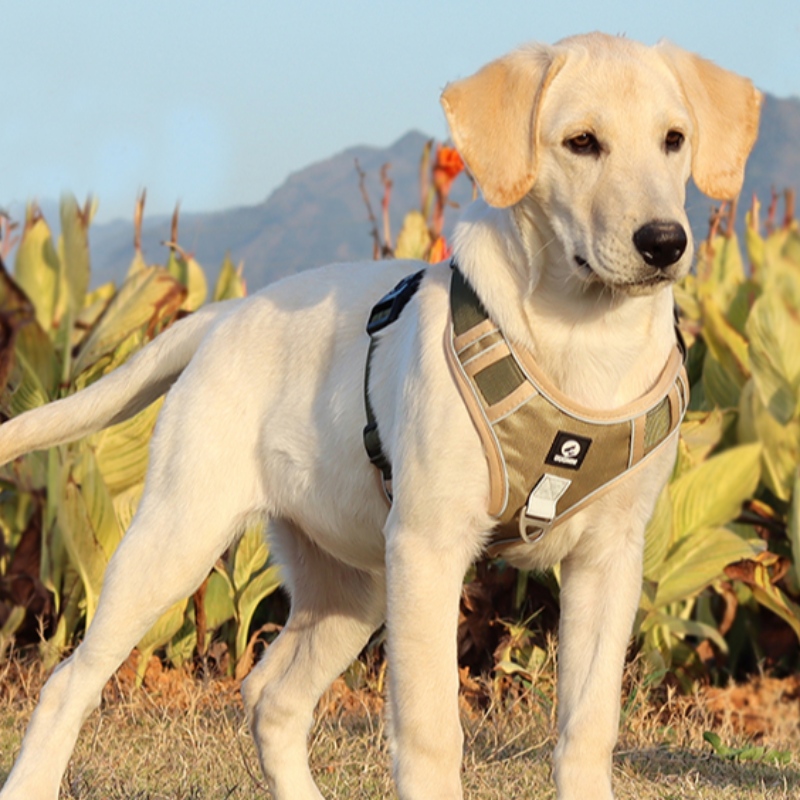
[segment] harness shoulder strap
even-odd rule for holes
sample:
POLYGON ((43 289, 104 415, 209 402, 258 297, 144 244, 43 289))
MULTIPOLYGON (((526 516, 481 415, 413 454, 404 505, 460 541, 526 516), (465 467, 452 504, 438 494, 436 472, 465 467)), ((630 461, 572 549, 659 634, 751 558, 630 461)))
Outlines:
POLYGON ((372 361, 378 340, 377 334, 397 319, 404 308, 416 292, 424 274, 424 269, 403 279, 372 308, 366 327, 370 340, 365 369, 364 396, 367 423, 363 430, 363 442, 370 461, 381 473, 384 491, 391 502, 392 466, 385 453, 378 429, 378 424, 375 412, 369 396, 369 387, 372 361))

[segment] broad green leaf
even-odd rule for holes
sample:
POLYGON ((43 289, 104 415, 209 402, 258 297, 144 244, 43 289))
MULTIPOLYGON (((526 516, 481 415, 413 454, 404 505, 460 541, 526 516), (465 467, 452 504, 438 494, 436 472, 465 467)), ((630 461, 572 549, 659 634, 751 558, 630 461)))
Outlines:
POLYGON ((800 410, 800 320, 797 313, 790 310, 782 297, 774 292, 768 292, 760 297, 753 307, 747 325, 747 331, 750 341, 753 376, 761 398, 778 422, 785 424, 800 410))
POLYGON ((758 230, 759 203, 754 199, 754 209, 746 213, 745 241, 746 249, 751 268, 752 277, 761 284, 765 266, 766 254, 766 249, 764 240, 758 230))
POLYGON ((111 494, 116 495, 141 483, 144 479, 148 463, 149 443, 163 400, 158 400, 140 413, 129 419, 91 436, 87 441, 94 451, 98 467, 111 494))
POLYGON ((143 257, 141 251, 136 250, 126 275, 126 280, 137 274, 139 272, 150 269, 143 257))
POLYGON ((264 535, 264 526, 262 522, 256 522, 247 526, 235 549, 232 575, 234 588, 239 595, 255 573, 262 569, 266 562, 269 554, 264 535))
POLYGON ((673 481, 669 487, 673 506, 673 524, 677 541, 700 529, 724 524, 737 516, 744 501, 752 496, 759 482, 761 449, 759 444, 737 446, 711 458, 673 481))
POLYGON ((204 602, 207 630, 212 631, 221 627, 224 623, 233 618, 235 614, 232 587, 226 576, 215 570, 210 574, 206 589, 204 602))
POLYGON ((681 426, 680 436, 686 447, 686 453, 693 466, 696 466, 705 460, 720 441, 731 418, 718 408, 714 408, 709 412, 689 412, 681 426))
POLYGON ((172 606, 165 612, 161 616, 153 626, 137 645, 140 654, 137 669, 137 680, 140 684, 143 679, 149 661, 155 650, 167 644, 183 627, 185 610, 189 599, 183 599, 172 606))
POLYGON ((656 607, 663 607, 671 603, 691 598, 723 575, 724 567, 741 560, 755 557, 759 551, 756 545, 749 543, 725 528, 719 527, 709 527, 698 530, 691 536, 684 537, 669 553, 658 575, 658 585, 655 601, 656 607))
POLYGON ((740 334, 744 336, 746 332, 746 325, 752 306, 761 294, 761 289, 753 280, 749 280, 739 286, 735 295, 731 301, 726 314, 727 320, 735 329, 740 334))
POLYGON ((9 381, 2 394, 2 407, 11 416, 16 416, 23 412, 44 404, 55 398, 60 376, 60 362, 50 339, 46 332, 34 321, 30 321, 18 330, 15 346, 15 366, 9 377, 9 381))
POLYGON ((672 505, 668 489, 665 487, 659 497, 652 517, 648 524, 645 536, 644 559, 644 576, 649 579, 653 579, 653 576, 662 565, 665 557, 673 538, 673 514, 672 505))
POLYGON ((411 211, 406 215, 400 232, 398 236, 394 255, 399 259, 425 259, 431 245, 431 238, 425 218, 419 211, 411 211))
POLYGON ((17 282, 35 306, 37 323, 46 331, 50 331, 57 316, 60 265, 52 240, 50 229, 36 208, 29 208, 25 228, 16 254, 14 276, 17 282))
POLYGON ((46 450, 46 483, 47 489, 42 530, 42 546, 40 568, 40 578, 45 587, 53 593, 56 611, 63 613, 60 607, 62 599, 62 581, 70 566, 64 537, 59 520, 69 467, 68 463, 67 448, 63 446, 46 450))
POLYGON ((203 270, 193 257, 173 249, 168 260, 167 269, 169 274, 185 288, 187 292, 186 296, 180 308, 185 311, 195 311, 205 302, 208 292, 207 281, 203 270))
POLYGON ((766 409, 762 409, 755 418, 757 431, 763 447, 762 456, 765 483, 776 496, 783 500, 788 501, 790 497, 794 471, 800 459, 800 420, 794 419, 786 425, 780 426, 766 409))
POLYGON ((730 375, 740 388, 750 375, 750 358, 747 341, 724 316, 718 304, 713 298, 709 297, 702 300, 704 329, 703 336, 709 351, 730 375))
POLYGON ((77 454, 72 471, 72 477, 80 486, 82 497, 97 540, 104 552, 106 561, 110 559, 119 543, 122 533, 119 527, 110 494, 93 453, 84 441, 76 446, 77 454))
POLYGON ((226 255, 219 273, 215 286, 213 296, 213 301, 219 301, 228 299, 243 298, 246 294, 246 287, 245 282, 242 276, 242 268, 235 268, 229 256, 230 255, 226 255))
POLYGON ((106 283, 90 293, 86 295, 83 308, 80 311, 76 320, 76 326, 86 330, 90 329, 97 321, 115 295, 116 289, 113 283, 106 283))
POLYGON ((0 628, 0 664, 4 661, 7 652, 13 642, 15 634, 19 629, 24 621, 26 614, 26 610, 25 606, 13 605, 3 624, 0 628))
POLYGON ((725 410, 738 407, 742 385, 740 376, 734 375, 727 369, 708 351, 705 358, 702 376, 702 388, 708 404, 725 410))
POLYGON ((113 496, 113 504, 118 523, 121 531, 127 531, 133 519, 143 492, 144 486, 141 482, 113 496))
POLYGON ((197 644, 197 630, 195 621, 190 614, 186 614, 182 627, 179 630, 170 640, 166 645, 166 656, 172 666, 176 668, 180 668, 186 663, 191 661, 197 644))
POLYGON ((83 307, 90 280, 90 262, 88 232, 95 206, 88 204, 82 209, 73 195, 64 195, 60 203, 61 235, 59 242, 59 253, 66 287, 67 307, 74 319, 83 307))
POLYGON ((671 635, 679 638, 690 636, 700 639, 710 639, 725 654, 728 649, 727 644, 717 628, 706 623, 691 619, 686 619, 665 613, 661 611, 655 611, 648 615, 641 627, 641 632, 646 632, 657 625, 663 628, 671 635))
POLYGON ((781 589, 772 583, 767 565, 761 562, 755 564, 754 582, 748 585, 757 601, 788 623, 800 640, 800 607, 785 595, 781 589))
POLYGON ((698 290, 701 297, 713 297, 720 308, 727 310, 738 288, 746 280, 737 236, 734 234, 729 236, 716 236, 711 243, 704 242, 699 249, 697 270, 699 286, 698 290))
POLYGON ((738 434, 740 442, 760 442, 762 446, 762 467, 764 483, 776 496, 785 501, 790 499, 796 466, 800 461, 800 420, 792 419, 787 425, 782 425, 776 420, 765 406, 753 383, 749 382, 744 388, 739 410, 738 434))
POLYGON ((236 649, 235 656, 237 661, 245 652, 247 647, 250 623, 258 605, 262 600, 274 592, 281 584, 280 567, 272 566, 253 577, 237 600, 237 618, 238 626, 236 636, 236 649))
POLYGON ((101 356, 80 373, 74 373, 72 381, 72 388, 76 391, 80 391, 115 369, 126 361, 136 352, 142 348, 146 342, 146 335, 143 328, 139 328, 122 341, 115 349, 101 356))
POLYGON ((140 328, 147 324, 154 330, 157 323, 165 317, 177 311, 183 301, 185 290, 162 268, 152 267, 138 272, 126 280, 83 345, 73 365, 73 374, 78 375, 102 357, 114 351, 123 341, 140 328))
POLYGON ((800 464, 796 469, 793 487, 791 504, 788 517, 787 534, 791 545, 792 559, 793 563, 792 568, 795 580, 795 585, 800 585, 800 464))
POLYGON ((91 623, 96 607, 109 557, 120 538, 120 533, 110 497, 104 487, 95 467, 85 463, 81 466, 83 485, 79 485, 71 474, 64 488, 63 499, 58 510, 58 521, 70 559, 81 576, 86 594, 86 613, 87 625, 91 623))
POLYGON ((795 220, 794 224, 789 230, 781 253, 784 259, 796 265, 800 265, 800 230, 797 226, 797 221, 795 220))

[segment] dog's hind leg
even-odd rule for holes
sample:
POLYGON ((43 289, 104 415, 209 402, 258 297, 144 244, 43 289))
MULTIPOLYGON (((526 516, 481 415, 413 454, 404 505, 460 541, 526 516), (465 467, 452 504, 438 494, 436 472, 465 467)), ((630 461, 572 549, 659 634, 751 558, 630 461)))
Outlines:
POLYGON ((245 682, 242 689, 263 770, 276 800, 320 800, 321 796, 311 776, 308 765, 307 740, 315 707, 322 693, 358 654, 384 618, 385 588, 382 573, 370 573, 347 566, 321 551, 301 532, 282 520, 274 525, 273 537, 284 571, 284 579, 291 593, 291 613, 287 625, 245 682))
POLYGON ((108 566, 96 613, 81 645, 49 678, 32 718, 17 761, 0 795, 3 800, 53 800, 83 721, 100 700, 103 687, 116 668, 166 609, 195 590, 259 503, 256 447, 246 407, 238 414, 223 414, 198 380, 179 383, 165 405, 154 436, 145 494, 132 524, 108 566))

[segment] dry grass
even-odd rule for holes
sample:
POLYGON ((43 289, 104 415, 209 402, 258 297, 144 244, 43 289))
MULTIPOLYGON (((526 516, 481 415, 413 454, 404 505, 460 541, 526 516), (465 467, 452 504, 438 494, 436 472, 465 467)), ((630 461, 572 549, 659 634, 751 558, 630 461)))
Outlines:
MULTIPOLYGON (((167 800, 267 797, 235 684, 229 681, 201 681, 156 669, 149 672, 146 690, 132 688, 130 671, 124 671, 108 686, 102 707, 87 722, 62 787, 62 797, 86 800, 167 800)), ((758 734, 759 741, 793 753, 789 765, 728 761, 715 756, 701 738, 704 731, 714 729, 728 745, 743 745, 754 739, 741 733, 736 715, 720 715, 719 706, 648 689, 632 669, 614 769, 618 800, 697 798, 743 800, 786 800, 800 796, 800 734, 794 724, 758 734)), ((464 703, 465 747, 464 780, 466 797, 487 800, 529 797, 554 798, 548 762, 554 745, 554 709, 551 701, 552 675, 541 675, 541 691, 482 695, 495 698, 480 712, 464 703)), ((319 718, 312 733, 312 768, 325 796, 354 800, 392 797, 390 763, 380 699, 368 691, 351 692, 340 681, 321 705, 319 718)), ((0 669, 0 782, 9 770, 43 677, 39 668, 14 662, 0 669)), ((797 699, 782 709, 781 700, 764 716, 777 722, 785 717, 795 722, 797 699)))

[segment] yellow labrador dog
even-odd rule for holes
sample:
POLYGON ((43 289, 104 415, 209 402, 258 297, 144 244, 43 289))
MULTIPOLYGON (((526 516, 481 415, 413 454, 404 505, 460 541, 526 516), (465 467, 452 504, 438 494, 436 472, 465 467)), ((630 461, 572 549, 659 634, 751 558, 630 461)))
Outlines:
MULTIPOLYGON (((317 699, 385 620, 388 630, 394 775, 403 800, 461 798, 462 737, 457 700, 456 628, 463 575, 484 549, 497 519, 490 514, 487 456, 448 365, 442 340, 448 323, 449 264, 430 265, 398 320, 381 332, 371 368, 370 397, 384 450, 393 467, 393 501, 390 511, 362 445, 364 365, 369 342, 364 327, 373 304, 420 264, 401 262, 334 265, 281 281, 247 299, 214 306, 176 324, 123 367, 74 396, 21 416, 0 427, 0 460, 68 440, 124 419, 169 389, 153 440, 146 489, 134 521, 109 565, 98 610, 81 646, 57 668, 45 686, 15 765, 0 795, 3 800, 54 800, 82 722, 97 704, 105 682, 162 612, 196 588, 251 515, 263 515, 293 603, 287 625, 242 687, 262 765, 273 795, 280 800, 320 799, 307 764, 307 737, 317 699)), ((520 49, 446 88, 442 100, 453 138, 482 193, 457 227, 454 252, 462 274, 509 345, 530 353, 552 386, 576 405, 602 416, 636 401, 657 383, 675 349, 672 284, 688 272, 694 253, 683 201, 689 175, 712 198, 734 198, 742 186, 744 164, 756 136, 761 96, 749 82, 666 42, 650 48, 626 39, 594 34, 520 49)), ((526 570, 561 563, 562 591, 559 672, 559 731, 554 774, 561 800, 611 799, 611 757, 617 734, 622 666, 640 591, 644 527, 673 464, 676 438, 672 435, 654 456, 543 537, 508 545, 504 557, 526 570)))

